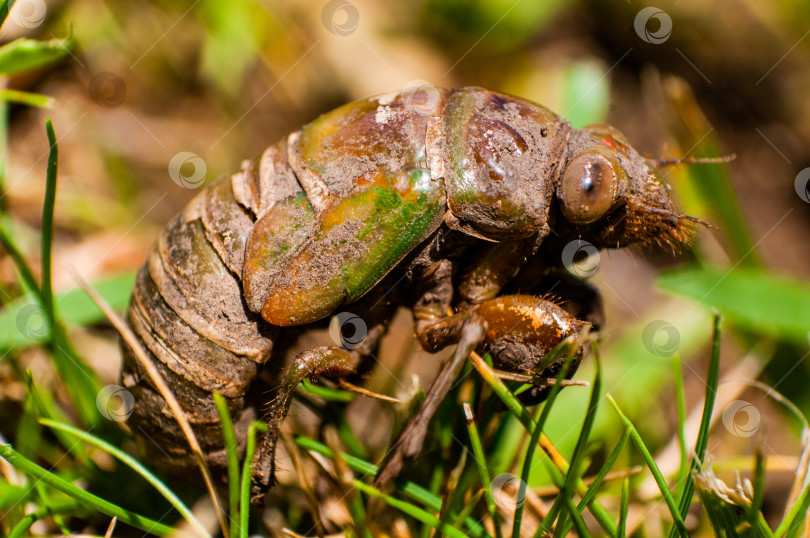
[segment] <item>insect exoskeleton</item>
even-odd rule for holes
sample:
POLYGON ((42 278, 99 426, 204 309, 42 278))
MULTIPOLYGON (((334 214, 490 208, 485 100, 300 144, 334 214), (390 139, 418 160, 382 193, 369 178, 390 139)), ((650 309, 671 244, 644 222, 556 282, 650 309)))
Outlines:
MULTIPOLYGON (((239 172, 211 183, 164 229, 139 272, 127 316, 141 344, 174 391, 212 465, 224 467, 225 459, 219 418, 210 393, 224 394, 241 440, 246 427, 265 408, 269 396, 254 383, 261 368, 273 380, 276 393, 264 417, 270 426, 253 461, 253 497, 258 503, 274 479, 276 432, 289 407, 292 390, 302 378, 320 374, 347 375, 374 352, 397 305, 411 307, 420 341, 430 351, 458 343, 455 354, 442 368, 417 416, 381 472, 381 481, 395 475, 405 458, 418 454, 427 422, 467 356, 474 350, 490 350, 501 368, 529 374, 557 375, 564 357, 545 365, 540 358, 563 339, 580 334, 586 323, 597 329, 602 322, 599 292, 563 270, 562 249, 571 240, 587 241, 596 248, 619 247, 641 242, 678 243, 689 240, 688 218, 676 212, 652 162, 641 157, 615 129, 603 125, 577 130, 544 107, 516 97, 477 88, 450 90, 432 88, 431 107, 416 106, 408 93, 392 93, 353 102, 326 113, 243 164, 239 172), (283 364, 284 349, 291 338, 348 306, 368 327, 360 343, 317 348, 299 354, 291 364, 283 364), (558 301, 544 299, 552 289, 558 301)), ((136 400, 129 422, 153 464, 177 471, 194 464, 187 443, 162 397, 124 344, 124 382, 136 400)), ((527 403, 543 399, 545 390, 528 392, 527 403)))

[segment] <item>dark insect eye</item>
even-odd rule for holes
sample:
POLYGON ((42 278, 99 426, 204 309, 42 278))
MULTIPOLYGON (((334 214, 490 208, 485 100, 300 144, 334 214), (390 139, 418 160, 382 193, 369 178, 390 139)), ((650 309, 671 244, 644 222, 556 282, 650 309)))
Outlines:
POLYGON ((603 216, 613 205, 618 183, 614 164, 605 157, 596 153, 589 153, 578 156, 570 162, 564 173, 558 192, 558 197, 562 211, 566 218, 574 223, 585 224, 593 222, 603 216))

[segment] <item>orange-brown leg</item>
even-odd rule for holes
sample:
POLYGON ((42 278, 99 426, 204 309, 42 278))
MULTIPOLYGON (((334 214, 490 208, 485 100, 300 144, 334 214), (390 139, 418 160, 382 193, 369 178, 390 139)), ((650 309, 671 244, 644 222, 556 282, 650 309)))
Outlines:
MULTIPOLYGON (((449 390, 470 353, 483 346, 491 353, 496 365, 509 370, 528 374, 541 373, 546 367, 542 362, 544 355, 567 337, 578 335, 585 325, 556 304, 532 295, 509 295, 489 300, 456 314, 422 327, 417 336, 426 350, 435 351, 453 343, 458 343, 455 353, 442 367, 438 376, 431 386, 421 407, 400 435, 377 476, 377 484, 383 484, 398 474, 406 460, 417 455, 421 449, 430 419, 449 390)), ((576 362, 581 356, 581 348, 577 353, 576 362)))

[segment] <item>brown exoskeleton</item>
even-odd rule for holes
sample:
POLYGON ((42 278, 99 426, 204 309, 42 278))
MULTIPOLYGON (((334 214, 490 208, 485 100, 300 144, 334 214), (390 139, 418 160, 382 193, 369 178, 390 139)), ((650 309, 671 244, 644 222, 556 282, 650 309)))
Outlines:
MULTIPOLYGON (((425 425, 471 351, 488 350, 499 368, 525 373, 555 376, 559 361, 538 372, 542 357, 565 337, 579 334, 587 322, 597 329, 602 322, 600 295, 593 288, 562 271, 564 246, 576 239, 603 249, 650 243, 684 244, 691 236, 690 218, 677 212, 653 162, 640 156, 614 128, 603 126, 574 129, 551 111, 519 98, 475 88, 452 90, 429 88, 429 106, 414 104, 412 95, 396 92, 351 103, 325 114, 271 147, 232 176, 220 179, 201 192, 163 232, 138 275, 127 320, 175 392, 212 464, 225 465, 222 435, 211 392, 224 394, 241 436, 265 396, 250 389, 263 364, 278 384, 277 395, 266 417, 270 425, 253 462, 253 500, 259 502, 273 482, 278 427, 286 414, 294 387, 303 378, 322 374, 347 375, 374 352, 397 305, 412 307, 419 341, 429 352, 457 343, 457 349, 429 390, 427 398, 379 479, 395 475, 402 458, 418 452, 425 425), (357 347, 321 347, 301 353, 286 369, 279 361, 287 341, 347 306, 368 323, 368 334, 357 347), (549 291, 563 299, 562 306, 544 298, 549 291)), ((136 399, 130 425, 162 446, 142 443, 153 463, 173 468, 194 465, 186 442, 159 394, 125 345, 124 382, 136 399)), ((545 397, 544 387, 528 392, 527 404, 545 397)))

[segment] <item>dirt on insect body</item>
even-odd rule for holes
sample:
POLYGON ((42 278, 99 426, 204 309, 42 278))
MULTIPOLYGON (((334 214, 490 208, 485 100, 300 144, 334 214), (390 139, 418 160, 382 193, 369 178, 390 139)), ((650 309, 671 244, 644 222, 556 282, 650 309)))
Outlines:
MULTIPOLYGON (((453 356, 443 365, 422 406, 381 468, 379 482, 395 477, 406 460, 419 452, 428 422, 470 353, 487 350, 501 369, 533 376, 555 377, 566 357, 546 363, 541 359, 561 341, 603 324, 602 303, 597 289, 563 271, 565 246, 576 239, 604 249, 651 243, 677 245, 689 241, 694 220, 676 211, 654 162, 641 157, 617 130, 603 124, 576 130, 549 109, 519 98, 478 88, 436 89, 436 104, 428 112, 412 105, 405 94, 393 93, 349 103, 323 115, 244 164, 239 172, 208 185, 164 230, 138 275, 128 313, 129 325, 174 391, 212 465, 225 466, 219 417, 210 393, 224 394, 241 440, 248 424, 263 412, 269 426, 252 463, 252 500, 259 503, 273 483, 278 432, 299 381, 322 374, 343 377, 367 368, 398 305, 413 311, 417 337, 428 352, 458 343, 453 356), (281 364, 285 349, 298 334, 320 325, 346 305, 367 325, 360 343, 318 347, 298 354, 290 365, 281 364), (260 371, 274 383, 273 396, 257 388, 260 371)), ((184 437, 155 388, 124 344, 124 383, 136 399, 129 425, 158 444, 141 443, 153 463, 178 472, 194 464, 184 437)), ((523 394, 526 405, 542 401, 548 392, 539 388, 523 394)), ((571 352, 576 366, 584 354, 583 347, 571 352)))

